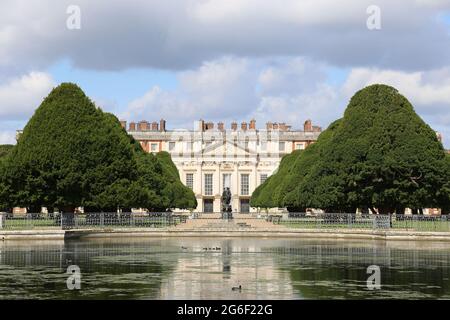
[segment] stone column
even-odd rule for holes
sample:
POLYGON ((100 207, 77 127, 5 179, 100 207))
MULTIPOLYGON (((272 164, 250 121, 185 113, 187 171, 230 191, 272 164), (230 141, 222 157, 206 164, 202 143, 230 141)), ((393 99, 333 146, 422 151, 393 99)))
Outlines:
POLYGON ((6 219, 6 214, 4 213, 0 213, 0 229, 3 229, 4 221, 5 217, 6 219))
POLYGON ((203 204, 203 171, 202 169, 203 165, 202 161, 197 164, 197 169, 196 173, 194 177, 194 185, 197 187, 194 187, 195 191, 195 193, 199 195, 197 199, 198 204, 196 212, 200 212, 204 211, 203 204))
POLYGON ((232 193, 232 206, 233 212, 239 211, 240 210, 239 197, 240 188, 239 186, 240 182, 239 169, 239 163, 236 162, 234 165, 234 169, 235 181, 233 188, 232 193))

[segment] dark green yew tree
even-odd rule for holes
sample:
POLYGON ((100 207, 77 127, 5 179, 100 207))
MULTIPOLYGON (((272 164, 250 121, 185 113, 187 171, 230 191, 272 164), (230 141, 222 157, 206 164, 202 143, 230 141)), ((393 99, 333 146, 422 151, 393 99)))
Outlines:
POLYGON ((272 175, 262 184, 255 189, 250 200, 250 205, 253 207, 266 208, 277 207, 279 206, 280 190, 285 178, 291 174, 291 169, 293 164, 296 159, 302 152, 301 150, 297 150, 289 154, 284 156, 281 160, 279 167, 276 172, 272 175))
MULTIPOLYGON (((76 84, 63 83, 52 91, 44 100, 26 126, 17 144, 3 160, 0 169, 0 203, 7 207, 16 206, 27 207, 33 211, 42 206, 73 212, 74 207, 83 206, 88 211, 114 211, 118 208, 141 207, 160 210, 170 208, 175 202, 164 194, 172 189, 166 185, 176 182, 174 176, 163 169, 165 163, 161 163, 156 156, 144 153, 140 145, 126 133, 115 116, 102 112, 83 92, 76 84)), ((185 186, 183 195, 193 196, 185 186)), ((184 200, 190 205, 192 198, 178 200, 177 204, 184 200)), ((179 194, 180 187, 175 188, 179 194)))
POLYGON ((13 148, 15 146, 11 145, 0 145, 0 159, 8 155, 13 148))
POLYGON ((258 188, 257 199, 263 194, 285 194, 284 198, 269 203, 272 207, 281 205, 296 209, 315 208, 338 212, 353 212, 358 208, 375 211, 376 207, 380 213, 397 212, 401 213, 407 208, 439 207, 448 210, 450 199, 450 168, 448 158, 434 131, 417 115, 409 101, 394 88, 384 85, 372 85, 356 93, 352 98, 341 120, 322 133, 317 143, 308 148, 298 156, 291 169, 280 168, 279 172, 290 173, 279 181, 284 181, 281 187, 277 184, 276 189, 267 183, 258 188))

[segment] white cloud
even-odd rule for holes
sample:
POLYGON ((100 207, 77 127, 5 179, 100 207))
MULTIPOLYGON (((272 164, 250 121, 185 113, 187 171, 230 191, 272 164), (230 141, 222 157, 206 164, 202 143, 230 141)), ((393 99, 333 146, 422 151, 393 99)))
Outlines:
POLYGON ((147 93, 131 102, 121 117, 130 120, 157 120, 161 117, 169 120, 168 125, 174 127, 181 125, 189 126, 194 121, 201 118, 212 121, 222 121, 228 124, 233 120, 242 121, 254 118, 258 121, 258 126, 262 128, 267 121, 286 122, 298 128, 310 117, 316 123, 326 124, 340 116, 343 107, 336 89, 325 83, 326 79, 324 66, 304 59, 294 58, 285 58, 269 61, 232 58, 226 58, 207 62, 197 69, 179 73, 180 88, 173 91, 166 91, 156 86, 150 89, 147 93))
POLYGON ((15 132, 11 131, 0 131, 0 145, 5 144, 15 144, 15 132))
POLYGON ((253 116, 259 122, 264 124, 268 121, 275 122, 285 122, 291 125, 295 128, 301 128, 301 126, 306 119, 312 119, 314 124, 325 126, 340 117, 345 107, 342 103, 341 98, 338 94, 338 90, 330 85, 324 84, 317 84, 315 89, 311 91, 293 95, 271 96, 262 96, 259 104, 253 116))
POLYGON ((349 97, 358 90, 368 85, 378 83, 387 84, 396 88, 410 100, 415 105, 423 111, 426 111, 425 107, 444 106, 446 110, 450 104, 450 69, 448 68, 426 72, 414 72, 410 73, 397 71, 359 68, 351 71, 351 72, 343 87, 345 95, 349 97))
POLYGON ((23 119, 29 117, 32 113, 39 105, 44 97, 48 95, 55 83, 49 74, 41 72, 30 72, 30 73, 17 78, 10 79, 6 83, 0 84, 0 117, 2 120, 9 119, 23 119))
POLYGON ((121 116, 128 119, 144 119, 157 120, 154 116, 170 119, 172 123, 186 124, 201 118, 208 119, 231 119, 235 117, 242 117, 251 112, 257 102, 254 85, 256 75, 246 59, 237 59, 229 57, 207 62, 197 69, 178 73, 178 79, 180 84, 178 89, 174 91, 165 91, 157 86, 152 87, 147 93, 129 103, 127 109, 121 116))

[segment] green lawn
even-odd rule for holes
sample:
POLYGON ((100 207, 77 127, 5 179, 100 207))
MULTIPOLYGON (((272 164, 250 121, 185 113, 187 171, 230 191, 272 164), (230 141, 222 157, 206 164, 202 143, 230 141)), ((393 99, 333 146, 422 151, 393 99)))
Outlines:
POLYGON ((60 225, 56 223, 54 219, 49 219, 45 218, 47 219, 37 219, 31 220, 25 219, 8 219, 4 221, 4 225, 3 228, 7 230, 23 230, 37 228, 53 228, 57 229, 60 228, 60 225))
POLYGON ((407 220, 405 221, 393 221, 393 226, 392 224, 393 229, 402 229, 420 231, 427 231, 446 232, 450 232, 450 221, 442 221, 438 220, 434 221, 433 220, 425 221, 415 221, 407 220))
MULTIPOLYGON (((163 218, 153 217, 135 217, 132 222, 124 220, 120 221, 117 220, 113 222, 107 219, 103 220, 105 225, 101 226, 98 219, 95 224, 91 221, 86 222, 86 216, 83 215, 76 218, 76 227, 83 228, 92 228, 115 227, 144 227, 157 228, 166 227, 172 225, 176 225, 182 222, 180 218, 174 218, 170 224, 168 220, 163 218)), ((46 218, 34 219, 16 218, 14 219, 8 219, 4 221, 3 230, 24 230, 37 228, 42 229, 60 229, 60 220, 46 218)))
MULTIPOLYGON (((280 221, 280 224, 290 228, 298 228, 321 229, 373 229, 373 221, 361 222, 357 222, 350 224, 338 222, 334 223, 331 222, 317 221, 313 219, 306 219, 294 221, 284 220, 280 221)), ((450 221, 433 220, 415 221, 410 220, 396 221, 394 220, 392 224, 392 229, 398 229, 420 231, 450 232, 450 221)))
POLYGON ((280 221, 279 224, 290 228, 298 228, 321 229, 333 229, 337 228, 342 229, 373 229, 373 222, 365 223, 364 222, 358 223, 358 222, 350 224, 344 223, 329 223, 310 221, 297 221, 293 222, 287 221, 280 221))

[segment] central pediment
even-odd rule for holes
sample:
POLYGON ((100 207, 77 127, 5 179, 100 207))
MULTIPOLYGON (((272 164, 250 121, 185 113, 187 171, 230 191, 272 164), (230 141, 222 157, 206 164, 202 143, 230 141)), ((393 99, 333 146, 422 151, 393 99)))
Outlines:
POLYGON ((201 149, 201 150, 195 153, 196 156, 211 157, 252 157, 257 155, 257 152, 254 150, 245 148, 245 144, 240 143, 231 141, 218 141, 201 149))

